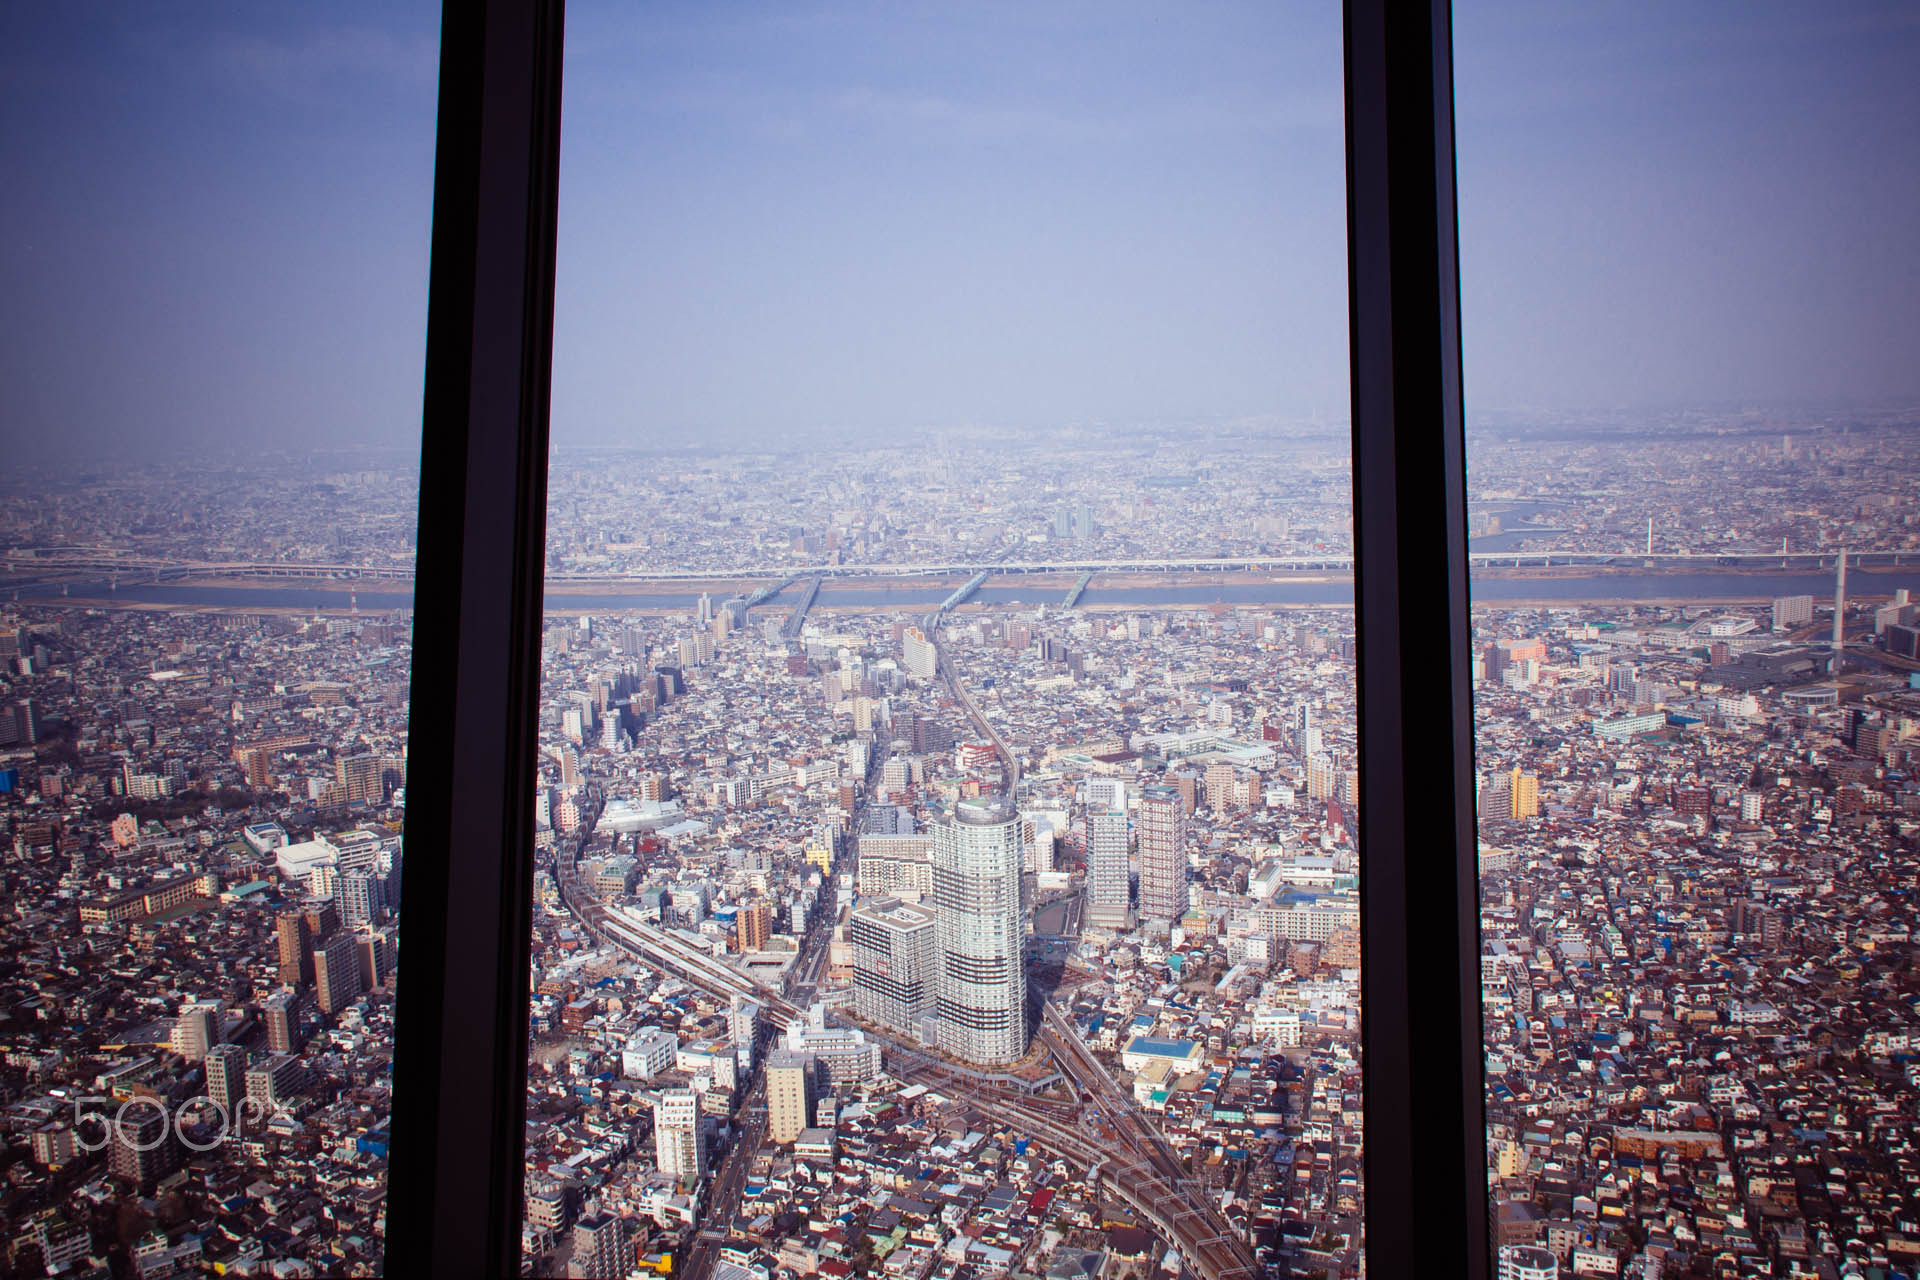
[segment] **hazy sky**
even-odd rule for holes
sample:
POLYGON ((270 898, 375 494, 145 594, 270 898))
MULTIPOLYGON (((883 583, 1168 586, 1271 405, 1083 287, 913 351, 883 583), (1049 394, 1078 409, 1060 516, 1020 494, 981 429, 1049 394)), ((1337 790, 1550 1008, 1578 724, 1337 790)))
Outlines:
POLYGON ((1283 411, 1343 413, 1346 391, 1344 176, 1338 8, 1330 5, 1036 5, 1030 3, 954 5, 653 5, 642 18, 577 10, 570 20, 555 407, 556 428, 594 433, 657 427, 689 433, 875 431, 931 425, 1237 417, 1283 411))
POLYGON ((6 449, 32 455, 212 451, 315 442, 394 442, 418 449, 438 52, 438 6, 197 0, 0 4, 0 307, 0 416, 6 449))
MULTIPOLYGON (((1342 417, 1346 408, 1344 210, 1337 4, 1089 4, 589 3, 570 3, 554 422, 559 442, 860 439, 922 427, 1342 417)), ((142 2, 0 6, 0 443, 15 457, 417 441, 431 195, 437 5, 142 2)), ((1920 378, 1920 9, 1907 4, 1456 2, 1467 387, 1471 409, 1916 397, 1920 378)))
POLYGON ((1896 3, 1489 2, 1456 0, 1457 131, 1465 362, 1469 407, 1639 405, 1673 402, 1920 398, 1920 4, 1896 3))

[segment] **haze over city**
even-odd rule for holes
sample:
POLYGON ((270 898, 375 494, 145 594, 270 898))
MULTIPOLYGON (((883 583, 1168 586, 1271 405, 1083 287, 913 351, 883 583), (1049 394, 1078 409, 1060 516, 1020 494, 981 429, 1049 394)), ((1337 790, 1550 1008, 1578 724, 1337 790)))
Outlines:
MULTIPOLYGON (((813 433, 872 441, 932 428, 1341 423, 1346 413, 1344 217, 1338 10, 1325 6, 1115 7, 649 6, 645 14, 579 3, 570 8, 553 430, 556 443, 790 445, 813 433)), ((154 455, 417 441, 430 220, 437 16, 431 4, 302 8, 187 5, 19 7, 0 17, 0 145, 19 182, 1 210, 0 429, 16 458, 154 455)), ((1680 5, 1632 15, 1584 6, 1462 3, 1456 16, 1464 327, 1470 418, 1502 411, 1874 404, 1916 398, 1917 278, 1916 14, 1897 3, 1815 12, 1793 5, 1680 5)))

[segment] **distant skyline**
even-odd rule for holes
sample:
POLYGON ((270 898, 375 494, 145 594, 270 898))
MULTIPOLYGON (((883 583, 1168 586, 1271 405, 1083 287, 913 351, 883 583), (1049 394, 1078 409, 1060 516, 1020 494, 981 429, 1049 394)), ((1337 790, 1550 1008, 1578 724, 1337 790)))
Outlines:
MULTIPOLYGON (((570 7, 553 422, 556 444, 680 443, 781 449, 941 429, 1344 420, 1347 411, 1344 208, 1338 6, 1328 4, 991 6, 574 4, 570 7)), ((414 444, 418 439, 437 66, 437 5, 78 4, 0 12, 0 144, 15 180, 0 201, 0 442, 16 460, 414 444)), ((1920 401, 1920 88, 1920 11, 1897 4, 1604 7, 1459 0, 1456 29, 1463 317, 1469 415, 1696 405, 1920 401)))

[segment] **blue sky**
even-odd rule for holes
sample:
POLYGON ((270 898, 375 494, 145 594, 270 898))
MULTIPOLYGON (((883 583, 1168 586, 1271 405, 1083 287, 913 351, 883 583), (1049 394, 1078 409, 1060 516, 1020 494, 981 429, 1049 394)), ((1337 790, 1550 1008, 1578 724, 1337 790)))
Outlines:
POLYGON ((1461 210, 1463 333, 1469 408, 1653 406, 1682 402, 1920 401, 1920 46, 1920 5, 1839 3, 1460 3, 1456 7, 1457 144, 1461 210))
POLYGON ((640 404, 663 427, 696 435, 753 431, 887 433, 924 426, 1241 418, 1281 411, 1339 413, 1346 396, 1344 200, 1337 10, 1322 6, 967 5, 942 8, 884 4, 808 7, 662 6, 639 18, 581 13, 572 21, 563 184, 555 422, 590 432, 631 419, 640 404))
POLYGON ((78 3, 0 6, 0 151, 9 180, 0 186, 0 418, 7 447, 25 455, 136 456, 334 443, 399 443, 418 448, 439 16, 432 6, 187 3, 78 3))
MULTIPOLYGON (((570 5, 554 424, 559 442, 866 442, 935 427, 1340 420, 1346 411, 1344 210, 1337 4, 574 4, 570 5)), ((10 6, 0 13, 0 153, 12 178, 0 192, 0 424, 16 457, 416 443, 430 220, 437 6, 153 3, 10 6)), ((1920 10, 1904 5, 1459 3, 1456 10, 1464 327, 1470 412, 1920 397, 1920 10)))

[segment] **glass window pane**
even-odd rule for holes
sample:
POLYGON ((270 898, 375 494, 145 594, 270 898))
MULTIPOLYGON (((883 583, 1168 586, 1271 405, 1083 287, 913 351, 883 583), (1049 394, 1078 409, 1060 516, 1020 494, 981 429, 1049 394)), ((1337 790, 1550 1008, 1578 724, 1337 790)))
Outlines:
POLYGON ((1739 13, 1689 3, 1634 11, 1463 1, 1455 13, 1461 248, 1472 550, 1489 1178, 1502 1274, 1748 1275, 1910 1274, 1915 1098, 1910 1058, 1916 621, 1920 555, 1911 509, 1920 434, 1913 355, 1920 342, 1919 255, 1910 214, 1920 193, 1920 143, 1911 131, 1920 30, 1905 7, 1856 3, 1820 12, 1766 3, 1739 13))
POLYGON ((1107 1252, 1157 1262, 1175 1242, 1209 1275, 1262 1259, 1293 1275, 1351 1274, 1360 1258, 1357 874, 1341 39, 1337 7, 996 7, 947 13, 876 6, 574 6, 569 10, 550 507, 526 1230, 529 1265, 597 1271, 671 1253, 677 1266, 929 1266, 943 1248, 1034 1271, 1107 1252))
POLYGON ((0 18, 0 142, 9 179, 0 207, 0 441, 0 814, 6 841, 0 958, 0 1097, 7 1139, 1 1221, 10 1275, 373 1274, 380 1269, 405 775, 411 597, 438 38, 438 9, 418 3, 327 7, 167 5, 10 7, 0 18))

